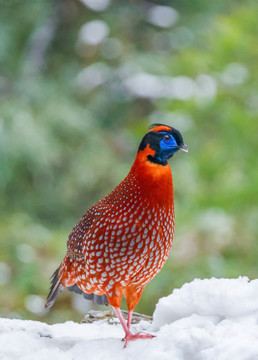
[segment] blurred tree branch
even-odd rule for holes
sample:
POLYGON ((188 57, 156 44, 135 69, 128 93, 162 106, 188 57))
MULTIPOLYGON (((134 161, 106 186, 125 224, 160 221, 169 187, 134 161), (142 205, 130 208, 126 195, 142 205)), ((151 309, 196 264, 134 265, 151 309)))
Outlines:
POLYGON ((61 4, 62 0, 50 1, 55 5, 53 5, 49 15, 45 22, 36 29, 29 38, 25 52, 25 58, 23 72, 26 73, 41 73, 45 69, 46 57, 46 53, 49 47, 55 36, 58 26, 60 22, 61 14, 61 4))

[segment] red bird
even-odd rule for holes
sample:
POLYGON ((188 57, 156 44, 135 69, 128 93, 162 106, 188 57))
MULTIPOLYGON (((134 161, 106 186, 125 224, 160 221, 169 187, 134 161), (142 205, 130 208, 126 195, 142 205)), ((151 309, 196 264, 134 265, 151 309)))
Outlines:
POLYGON ((174 209, 172 175, 167 161, 180 149, 184 151, 188 150, 179 131, 174 128, 160 124, 154 124, 150 131, 144 136, 140 144, 135 160, 129 173, 123 181, 109 194, 88 210, 75 226, 69 236, 67 244, 67 252, 62 262, 53 275, 50 292, 46 302, 46 308, 51 307, 60 291, 64 287, 76 292, 82 293, 86 299, 90 299, 100 304, 110 304, 114 309, 125 332, 125 347, 129 341, 141 338, 152 338, 151 334, 143 333, 131 334, 130 327, 133 310, 139 300, 146 285, 162 268, 169 254, 172 245, 174 232, 174 209), (126 299, 128 310, 128 319, 126 324, 119 307, 123 294, 126 299))

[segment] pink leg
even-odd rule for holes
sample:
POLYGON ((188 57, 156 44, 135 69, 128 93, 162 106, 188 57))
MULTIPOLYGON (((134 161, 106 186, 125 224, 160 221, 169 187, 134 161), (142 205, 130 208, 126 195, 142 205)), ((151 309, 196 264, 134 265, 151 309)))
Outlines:
POLYGON ((120 308, 113 307, 114 310, 119 319, 120 322, 126 334, 127 333, 128 333, 129 330, 126 324, 121 311, 120 308))
POLYGON ((125 332, 125 338, 122 340, 125 340, 125 344, 124 347, 126 347, 129 341, 131 341, 139 339, 150 339, 154 337, 153 335, 146 333, 140 332, 136 334, 132 334, 130 330, 131 321, 132 317, 132 311, 129 311, 128 314, 127 326, 126 324, 122 314, 120 308, 115 308, 114 306, 114 309, 116 313, 125 332))
POLYGON ((133 312, 132 311, 128 311, 128 315, 127 326, 130 331, 130 327, 132 318, 132 314, 133 312))

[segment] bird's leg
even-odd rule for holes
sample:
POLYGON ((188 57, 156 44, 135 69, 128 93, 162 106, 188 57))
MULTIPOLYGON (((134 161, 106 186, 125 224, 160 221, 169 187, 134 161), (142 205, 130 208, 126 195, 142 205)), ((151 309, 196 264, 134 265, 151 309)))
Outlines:
POLYGON ((126 342, 125 343, 124 347, 126 347, 129 341, 131 341, 139 339, 150 339, 154 337, 153 335, 147 333, 141 332, 134 334, 131 333, 130 328, 132 316, 133 311, 128 311, 128 316, 127 325, 124 319, 121 311, 120 308, 118 308, 114 307, 114 310, 118 317, 123 328, 125 332, 125 337, 122 339, 126 342))
POLYGON ((114 310, 119 319, 120 322, 126 334, 127 333, 129 332, 128 326, 127 326, 122 314, 121 309, 116 307, 113 307, 114 310))
POLYGON ((133 311, 128 311, 128 315, 127 324, 128 329, 130 330, 130 328, 132 317, 133 311))
POLYGON ((131 310, 128 311, 128 316, 127 325, 128 331, 125 336, 125 348, 130 340, 131 341, 139 339, 151 339, 156 336, 147 333, 141 332, 140 332, 136 334, 132 334, 130 330, 130 328, 132 317, 133 311, 131 310))

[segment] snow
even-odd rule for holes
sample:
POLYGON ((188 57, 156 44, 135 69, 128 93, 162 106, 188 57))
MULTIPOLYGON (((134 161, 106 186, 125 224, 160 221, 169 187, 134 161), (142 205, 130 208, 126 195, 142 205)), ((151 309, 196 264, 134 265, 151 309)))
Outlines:
POLYGON ((101 320, 88 324, 80 324, 69 321, 65 323, 52 325, 34 321, 10 319, 0 319, 0 360, 7 360, 17 359, 26 360, 62 360, 100 359, 125 360, 151 359, 192 360, 254 360, 258 358, 258 280, 249 281, 248 277, 243 277, 236 279, 196 279, 190 283, 185 284, 179 289, 175 289, 172 294, 159 300, 155 310, 152 323, 143 320, 138 324, 132 326, 132 332, 143 331, 149 332, 157 336, 151 340, 138 340, 130 343, 125 350, 121 341, 123 334, 122 326, 117 322, 112 325, 106 320, 101 320))

